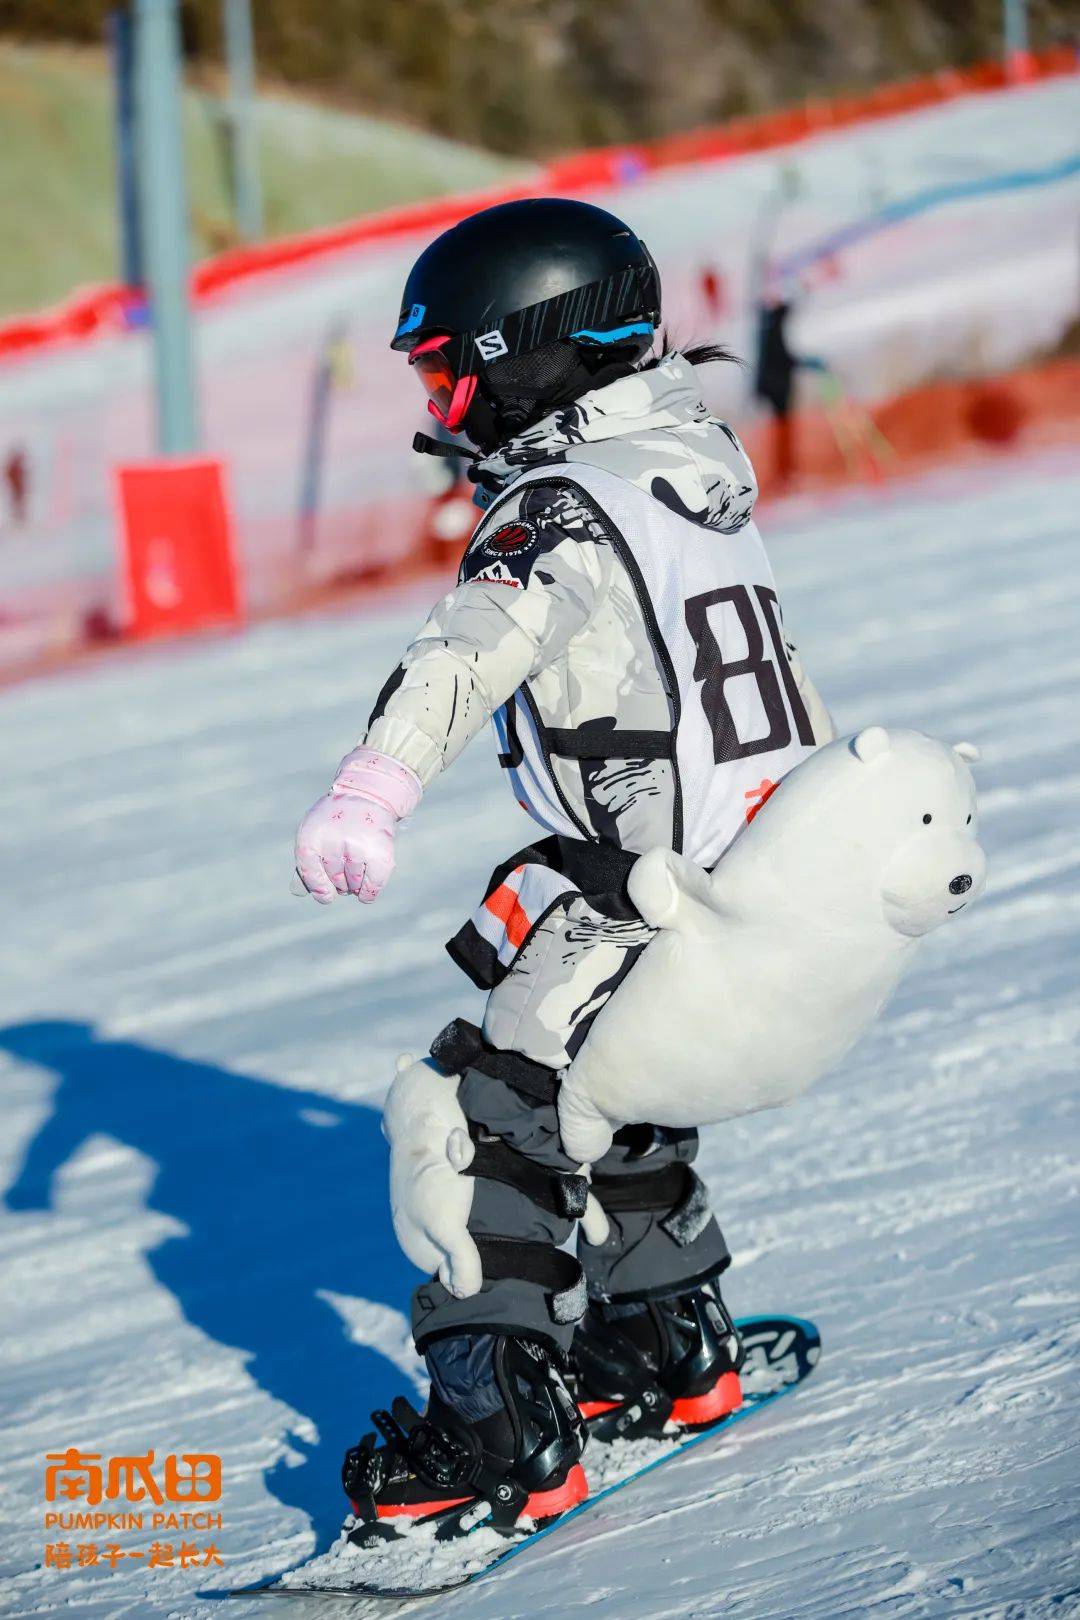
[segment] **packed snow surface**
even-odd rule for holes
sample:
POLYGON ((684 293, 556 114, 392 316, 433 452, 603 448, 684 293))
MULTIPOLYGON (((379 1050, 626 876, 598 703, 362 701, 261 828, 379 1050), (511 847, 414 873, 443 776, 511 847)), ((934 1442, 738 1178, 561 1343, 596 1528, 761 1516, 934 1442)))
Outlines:
MULTIPOLYGON (((111 659, 0 697, 0 841, 7 920, 0 949, 0 1229, 2 1598, 6 1614, 209 1615, 197 1591, 271 1577, 330 1544, 343 1506, 336 1469, 375 1405, 421 1386, 405 1323, 412 1274, 390 1233, 378 1105, 400 1050, 420 1050, 450 1016, 478 1014, 479 999, 441 950, 497 860, 530 837, 481 737, 423 804, 400 842, 399 871, 377 907, 320 907, 289 895, 292 827, 361 731, 370 702, 426 605, 420 595, 336 619, 263 626, 246 635, 111 659), (45 1534, 44 1455, 71 1446, 108 1456, 216 1452, 224 1459, 223 1530, 163 1538, 221 1547, 223 1569, 40 1568, 47 1539, 148 1549, 152 1534, 45 1534)), ((1080 783, 1080 468, 1061 459, 988 462, 909 488, 774 513, 768 531, 789 625, 844 731, 882 721, 976 742, 990 889, 978 906, 933 937, 876 1031, 834 1075, 794 1106, 708 1131, 701 1162, 736 1259, 725 1293, 736 1314, 786 1310, 819 1323, 825 1351, 812 1381, 774 1411, 611 1500, 598 1533, 587 1515, 471 1591, 436 1600, 447 1620, 708 1617, 772 1620, 1080 1614, 1077 1538, 1077 1194, 1075 1101, 1080 783)), ((320 1600, 296 1600, 292 1613, 326 1614, 320 1600)))

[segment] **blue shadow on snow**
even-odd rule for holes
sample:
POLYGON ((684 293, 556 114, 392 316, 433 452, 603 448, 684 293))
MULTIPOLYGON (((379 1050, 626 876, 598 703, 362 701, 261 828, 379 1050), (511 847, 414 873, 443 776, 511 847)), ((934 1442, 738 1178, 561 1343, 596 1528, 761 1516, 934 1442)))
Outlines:
POLYGON ((267 1473, 266 1486, 282 1503, 309 1515, 321 1547, 336 1531, 346 1507, 338 1475, 343 1451, 369 1426, 368 1413, 407 1388, 403 1375, 382 1354, 351 1342, 338 1312, 317 1294, 323 1289, 406 1310, 414 1273, 396 1245, 388 1208, 386 1151, 376 1110, 181 1058, 132 1041, 100 1039, 89 1024, 59 1021, 23 1023, 0 1030, 0 1047, 59 1076, 51 1114, 40 1127, 4 1200, 9 1211, 50 1210, 54 1175, 90 1137, 101 1133, 142 1153, 157 1165, 146 1206, 183 1222, 186 1234, 166 1238, 146 1256, 155 1276, 174 1295, 188 1321, 218 1342, 245 1351, 248 1371, 264 1391, 310 1419, 320 1436, 316 1444, 289 1433, 290 1446, 305 1459, 297 1467, 280 1463, 267 1473))

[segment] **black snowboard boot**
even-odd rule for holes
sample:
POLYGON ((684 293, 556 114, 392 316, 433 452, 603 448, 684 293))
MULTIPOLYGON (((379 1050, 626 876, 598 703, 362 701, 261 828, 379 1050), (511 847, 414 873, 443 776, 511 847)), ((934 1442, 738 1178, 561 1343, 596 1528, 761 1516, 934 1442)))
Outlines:
POLYGON ((403 1396, 372 1416, 385 1444, 370 1433, 346 1454, 341 1477, 358 1523, 348 1531, 349 1540, 364 1548, 398 1537, 411 1523, 438 1521, 437 1539, 451 1539, 483 1523, 508 1534, 550 1522, 585 1498, 589 1492, 580 1460, 586 1437, 585 1424, 553 1359, 539 1344, 506 1335, 479 1335, 435 1342, 427 1351, 433 1387, 425 1415, 421 1416, 403 1396))
POLYGON ((667 1298, 630 1304, 592 1301, 576 1334, 571 1353, 571 1386, 591 1435, 605 1441, 617 1438, 658 1437, 708 1428, 741 1406, 742 1397, 738 1373, 743 1361, 742 1344, 714 1279, 686 1293, 667 1298))

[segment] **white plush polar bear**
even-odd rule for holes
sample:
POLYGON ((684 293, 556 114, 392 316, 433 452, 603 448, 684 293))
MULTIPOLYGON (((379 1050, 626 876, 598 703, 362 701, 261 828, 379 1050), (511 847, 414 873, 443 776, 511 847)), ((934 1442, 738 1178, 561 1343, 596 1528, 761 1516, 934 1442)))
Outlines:
POLYGON ((648 852, 630 871, 629 893, 645 920, 661 930, 597 1017, 560 1088, 559 1115, 563 1145, 570 1156, 592 1164, 610 1147, 614 1130, 629 1122, 695 1127, 791 1101, 838 1061, 871 1024, 909 964, 919 938, 977 899, 985 883, 985 857, 976 839, 976 799, 968 762, 979 756, 970 744, 951 749, 917 732, 873 727, 822 748, 789 774, 711 874, 664 848, 648 852))
MULTIPOLYGON (((480 1256, 468 1228, 475 1183, 466 1173, 476 1153, 468 1122, 456 1095, 460 1077, 446 1074, 428 1057, 418 1061, 408 1054, 398 1057, 395 1076, 384 1105, 383 1130, 391 1149, 390 1182, 392 1219, 397 1240, 407 1257, 422 1270, 434 1274, 457 1298, 477 1294, 483 1282, 480 1256)), ((582 1224, 589 1242, 602 1243, 607 1234, 607 1220, 595 1199, 590 1194, 582 1224)))

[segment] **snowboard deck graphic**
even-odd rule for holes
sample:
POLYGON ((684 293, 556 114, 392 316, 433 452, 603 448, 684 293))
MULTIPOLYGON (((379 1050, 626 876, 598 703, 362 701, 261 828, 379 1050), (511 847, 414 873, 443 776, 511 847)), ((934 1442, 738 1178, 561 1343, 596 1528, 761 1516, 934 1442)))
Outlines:
MULTIPOLYGON (((820 1336, 814 1324, 796 1317, 777 1315, 740 1319, 736 1324, 744 1343, 747 1358, 742 1372, 743 1404, 735 1412, 619 1476, 547 1526, 510 1541, 501 1550, 496 1548, 487 1562, 442 1583, 421 1586, 393 1585, 358 1578, 347 1585, 285 1585, 280 1578, 259 1586, 202 1596, 257 1597, 324 1597, 417 1600, 454 1590, 489 1576, 532 1546, 562 1529, 626 1487, 707 1442, 712 1441, 799 1387, 812 1371, 820 1355, 820 1336)), ((358 1551, 355 1562, 362 1564, 362 1555, 358 1551)), ((289 1574, 302 1574, 302 1568, 289 1574)))

